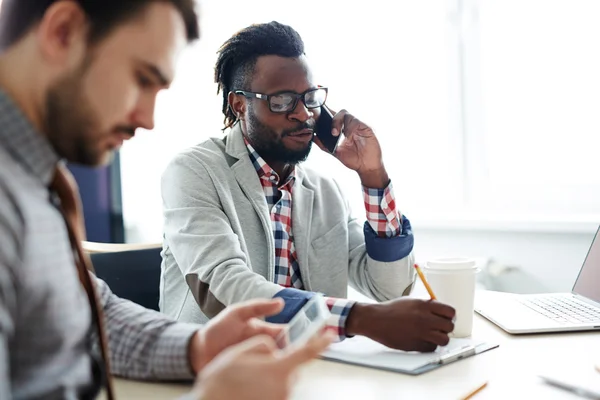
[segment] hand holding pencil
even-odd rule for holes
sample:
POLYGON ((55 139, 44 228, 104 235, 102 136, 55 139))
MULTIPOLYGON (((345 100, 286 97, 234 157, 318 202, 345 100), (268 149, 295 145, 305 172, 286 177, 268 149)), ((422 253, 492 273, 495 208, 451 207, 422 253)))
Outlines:
POLYGON ((409 296, 404 296, 384 302, 373 304, 356 303, 353 307, 346 322, 346 335, 362 335, 391 348, 407 351, 429 352, 434 351, 439 346, 444 346, 448 344, 449 338, 448 334, 454 330, 455 309, 449 305, 436 301, 436 297, 419 267, 414 266, 428 291, 432 300, 414 298, 409 296))

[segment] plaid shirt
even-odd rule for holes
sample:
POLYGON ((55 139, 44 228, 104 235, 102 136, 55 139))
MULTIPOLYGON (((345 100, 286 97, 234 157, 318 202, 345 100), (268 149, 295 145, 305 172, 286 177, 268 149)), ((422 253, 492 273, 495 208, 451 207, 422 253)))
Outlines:
MULTIPOLYGON (((270 212, 275 243, 275 268, 274 281, 283 287, 288 288, 304 289, 294 243, 292 213, 293 189, 296 179, 294 167, 284 182, 280 182, 280 176, 264 161, 247 140, 245 140, 250 158, 259 176, 270 212)), ((397 212, 391 183, 384 189, 363 188, 364 197, 367 219, 372 229, 381 237, 392 237, 401 234, 400 214, 397 212)), ((346 336, 345 329, 346 319, 355 302, 350 300, 326 297, 326 302, 332 314, 327 326, 338 335, 338 340, 343 340, 346 336)))

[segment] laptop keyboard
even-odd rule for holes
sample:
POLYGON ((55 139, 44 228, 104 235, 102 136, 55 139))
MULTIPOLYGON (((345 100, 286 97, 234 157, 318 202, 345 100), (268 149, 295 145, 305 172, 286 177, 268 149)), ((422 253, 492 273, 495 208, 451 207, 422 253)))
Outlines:
POLYGON ((550 295, 546 296, 517 296, 518 301, 531 309, 560 323, 572 323, 576 324, 587 323, 600 323, 600 308, 594 307, 571 296, 550 295))

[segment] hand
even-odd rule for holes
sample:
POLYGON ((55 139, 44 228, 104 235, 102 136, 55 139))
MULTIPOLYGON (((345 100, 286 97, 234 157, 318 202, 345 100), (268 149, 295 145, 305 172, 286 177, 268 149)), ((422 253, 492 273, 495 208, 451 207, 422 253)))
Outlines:
MULTIPOLYGON (((331 110, 334 115, 332 123, 332 135, 339 136, 342 132, 346 138, 338 145, 334 156, 339 159, 346 167, 357 172, 361 179, 363 186, 371 188, 384 188, 389 184, 389 179, 383 164, 381 147, 372 129, 367 125, 349 113, 345 109, 335 113, 331 110)), ((321 141, 316 136, 314 142, 323 150, 326 150, 321 141)))
POLYGON ((332 334, 324 334, 309 341, 305 346, 283 350, 277 349, 275 343, 269 336, 258 336, 226 350, 209 364, 205 368, 199 376, 195 389, 196 399, 221 400, 284 400, 288 398, 294 381, 297 368, 316 357, 329 346, 333 338, 332 334))
POLYGON ((258 319, 263 317, 277 314, 282 310, 284 303, 280 298, 270 300, 254 300, 230 306, 206 324, 206 326, 195 334, 190 343, 190 361, 195 373, 197 373, 216 356, 224 350, 229 347, 257 335, 265 335, 274 338, 283 330, 283 325, 270 324, 258 319))
POLYGON ((352 309, 347 320, 346 329, 349 335, 363 335, 391 348, 409 351, 429 352, 433 351, 439 346, 446 346, 449 341, 448 333, 453 331, 454 327, 453 319, 455 315, 455 310, 449 306, 434 300, 425 300, 410 298, 403 298, 378 304, 356 304, 352 309))

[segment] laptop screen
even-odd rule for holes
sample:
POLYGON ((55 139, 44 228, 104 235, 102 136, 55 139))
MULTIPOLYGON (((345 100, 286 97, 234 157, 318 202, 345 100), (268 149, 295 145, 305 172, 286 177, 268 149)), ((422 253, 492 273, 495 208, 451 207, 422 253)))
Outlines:
POLYGON ((600 302, 600 236, 597 231, 586 258, 581 269, 578 277, 573 288, 573 292, 577 294, 598 302, 600 302))

